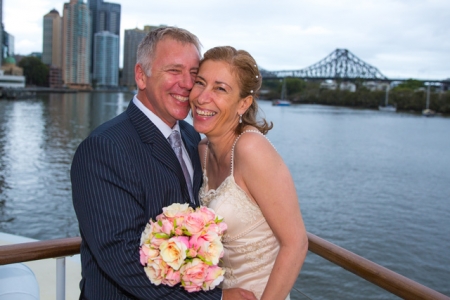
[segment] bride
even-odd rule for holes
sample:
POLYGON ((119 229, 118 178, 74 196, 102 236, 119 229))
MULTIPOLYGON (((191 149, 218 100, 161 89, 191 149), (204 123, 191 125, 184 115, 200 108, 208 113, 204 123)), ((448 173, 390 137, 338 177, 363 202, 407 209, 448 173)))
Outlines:
POLYGON ((264 120, 256 121, 258 107, 255 97, 261 86, 262 78, 255 61, 248 52, 225 46, 210 49, 204 55, 190 98, 194 126, 197 132, 202 133, 207 137, 199 143, 199 152, 202 162, 204 180, 200 193, 200 201, 223 217, 228 227, 223 239, 224 251, 222 266, 226 270, 222 289, 238 287, 252 291, 258 299, 289 299, 289 293, 297 278, 307 253, 308 245, 305 227, 302 218, 293 181, 289 171, 279 154, 264 135, 273 127, 264 120))

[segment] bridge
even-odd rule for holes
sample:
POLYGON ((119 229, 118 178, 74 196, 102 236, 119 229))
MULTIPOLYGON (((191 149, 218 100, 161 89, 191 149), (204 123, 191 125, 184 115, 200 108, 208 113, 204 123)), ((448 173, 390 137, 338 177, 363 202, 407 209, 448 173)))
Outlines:
MULTIPOLYGON (((320 61, 306 68, 298 70, 288 70, 274 71, 260 70, 261 74, 264 79, 280 79, 288 77, 294 77, 309 80, 327 80, 329 79, 345 81, 353 81, 357 80, 385 82, 401 81, 405 81, 409 79, 391 79, 382 74, 377 68, 365 62, 346 49, 337 49, 320 61)), ((418 80, 423 82, 432 83, 450 84, 450 80, 439 80, 431 79, 429 80, 418 80)))

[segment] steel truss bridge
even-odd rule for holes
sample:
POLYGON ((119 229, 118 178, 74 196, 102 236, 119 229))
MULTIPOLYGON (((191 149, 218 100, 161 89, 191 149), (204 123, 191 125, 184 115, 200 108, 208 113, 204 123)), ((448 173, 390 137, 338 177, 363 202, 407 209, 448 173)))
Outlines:
MULTIPOLYGON (((367 81, 390 82, 395 81, 405 81, 408 79, 389 79, 384 75, 375 67, 365 62, 346 49, 337 49, 320 61, 306 68, 298 70, 269 71, 260 69, 263 79, 280 79, 288 77, 293 77, 308 80, 327 80, 331 79, 335 80, 348 81, 362 80, 367 81)), ((441 83, 450 84, 450 80, 418 80, 429 83, 441 83)))

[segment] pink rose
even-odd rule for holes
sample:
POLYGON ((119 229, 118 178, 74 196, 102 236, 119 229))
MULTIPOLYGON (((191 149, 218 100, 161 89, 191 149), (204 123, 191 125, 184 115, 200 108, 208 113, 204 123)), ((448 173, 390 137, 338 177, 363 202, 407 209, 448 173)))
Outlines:
POLYGON ((182 275, 182 284, 185 289, 189 292, 193 292, 200 291, 205 280, 207 273, 208 266, 198 258, 194 258, 192 261, 187 263, 188 264, 183 265, 180 271, 182 275))
POLYGON ((221 222, 217 224, 218 228, 218 234, 223 235, 223 233, 227 230, 227 226, 226 223, 222 222, 221 222))
POLYGON ((157 233, 161 233, 162 232, 162 228, 158 222, 151 221, 150 225, 151 233, 153 234, 157 233))
POLYGON ((167 219, 163 219, 161 220, 162 224, 162 232, 170 236, 172 231, 174 228, 172 221, 171 221, 167 219))
POLYGON ((180 227, 176 227, 174 231, 175 235, 179 236, 183 235, 182 228, 180 227))
POLYGON ((148 244, 145 244, 141 246, 140 251, 140 260, 141 264, 145 266, 148 262, 150 260, 153 258, 157 257, 159 254, 159 250, 150 248, 148 244))
POLYGON ((203 237, 203 236, 198 235, 194 235, 189 238, 190 249, 191 248, 198 250, 201 246, 202 244, 206 242, 206 241, 203 237))
POLYGON ((153 236, 150 241, 150 245, 154 248, 157 248, 158 249, 163 242, 167 241, 167 239, 165 239, 157 238, 153 236))
POLYGON ((185 217, 184 222, 184 228, 192 235, 199 234, 204 229, 206 224, 205 222, 202 214, 197 212, 194 212, 185 217))
POLYGON ((198 212, 201 214, 206 224, 207 223, 214 222, 216 216, 213 210, 205 206, 201 206, 197 211, 198 212))
POLYGON ((166 263, 160 258, 158 258, 151 260, 151 261, 144 269, 147 276, 153 284, 157 285, 161 284, 161 283, 169 268, 168 267, 166 263))
POLYGON ((207 271, 207 275, 206 275, 204 283, 202 287, 204 291, 215 289, 214 288, 223 281, 224 277, 225 270, 217 266, 210 266, 207 271))
POLYGON ((189 248, 187 251, 186 256, 190 258, 195 258, 197 255, 197 251, 193 248, 189 248))
POLYGON ((162 281, 163 284, 171 286, 171 287, 179 283, 180 283, 181 279, 180 273, 179 271, 175 271, 171 268, 169 268, 167 273, 162 281))
POLYGON ((189 247, 189 241, 188 237, 182 236, 177 237, 173 237, 166 241, 162 242, 159 248, 162 259, 170 266, 175 270, 178 270, 184 262, 186 255, 186 251, 189 247))

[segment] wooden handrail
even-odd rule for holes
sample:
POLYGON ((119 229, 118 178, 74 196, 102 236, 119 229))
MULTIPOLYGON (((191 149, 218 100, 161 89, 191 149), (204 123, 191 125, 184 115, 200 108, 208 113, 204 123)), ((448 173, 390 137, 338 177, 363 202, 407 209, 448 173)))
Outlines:
MULTIPOLYGON (((370 282, 404 299, 450 300, 449 297, 420 284, 403 276, 329 242, 311 233, 307 233, 309 242, 309 251, 314 253, 345 269, 370 282)), ((81 237, 75 237, 73 238, 68 238, 34 242, 10 245, 0 246, 0 265, 29 261, 43 259, 70 256, 80 253, 81 237)))
POLYGON ((33 242, 24 243, 0 246, 0 265, 22 262, 44 259, 51 258, 70 256, 80 253, 81 237, 74 237, 72 238, 66 238, 33 242))
POLYGON ((440 300, 449 300, 449 297, 416 282, 390 270, 329 242, 308 232, 309 250, 314 253, 347 270, 372 283, 404 299, 423 299, 429 300, 433 299, 440 300))

